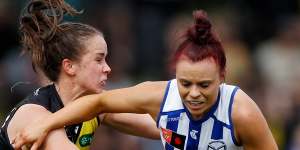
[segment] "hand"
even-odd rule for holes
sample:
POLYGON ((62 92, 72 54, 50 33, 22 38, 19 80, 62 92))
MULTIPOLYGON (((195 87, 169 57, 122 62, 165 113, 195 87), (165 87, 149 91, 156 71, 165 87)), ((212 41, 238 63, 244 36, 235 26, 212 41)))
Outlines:
POLYGON ((38 150, 38 149, 42 144, 48 133, 47 129, 46 131, 46 126, 44 126, 39 120, 38 124, 37 122, 32 124, 33 125, 29 125, 22 130, 21 132, 17 133, 16 137, 13 139, 11 143, 13 147, 16 150, 20 150, 24 148, 22 147, 30 147, 30 150, 38 150))

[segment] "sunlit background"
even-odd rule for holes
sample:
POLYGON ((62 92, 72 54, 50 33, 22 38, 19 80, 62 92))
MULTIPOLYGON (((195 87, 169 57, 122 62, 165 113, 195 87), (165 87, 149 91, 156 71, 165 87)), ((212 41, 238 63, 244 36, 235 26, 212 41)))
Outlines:
MULTIPOLYGON (((84 14, 75 18, 65 18, 74 21, 80 21, 94 26, 104 32, 109 48, 108 62, 112 69, 107 89, 130 86, 145 80, 167 80, 175 77, 169 72, 168 59, 178 42, 177 38, 183 29, 192 22, 192 11, 196 9, 203 9, 207 11, 215 29, 219 35, 227 54, 228 60, 226 82, 238 85, 256 101, 266 118, 280 148, 284 150, 300 150, 300 18, 299 14, 300 0, 295 0, 71 0, 67 1, 78 9, 84 9, 84 14)), ((18 16, 26 1, 22 0, 0 0, 0 35, 1 39, 0 54, 0 122, 4 121, 5 116, 12 107, 21 100, 32 90, 38 87, 39 82, 32 69, 30 60, 25 56, 20 56, 20 49, 18 27, 18 16)), ((157 150, 162 149, 160 141, 156 141, 125 135, 106 127, 99 127, 92 149, 115 150, 157 150)))

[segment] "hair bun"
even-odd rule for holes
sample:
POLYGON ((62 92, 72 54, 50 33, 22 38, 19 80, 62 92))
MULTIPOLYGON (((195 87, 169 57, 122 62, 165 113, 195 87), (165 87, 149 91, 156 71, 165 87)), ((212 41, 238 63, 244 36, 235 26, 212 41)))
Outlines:
POLYGON ((30 3, 29 4, 27 7, 27 11, 28 13, 32 13, 46 9, 48 9, 47 4, 43 1, 39 0, 35 0, 30 3))
POLYGON ((209 20, 208 20, 206 12, 202 10, 198 10, 193 12, 194 20, 195 22, 192 30, 195 30, 193 31, 194 35, 193 36, 196 43, 203 44, 208 43, 212 36, 211 32, 211 28, 212 26, 209 20))
POLYGON ((51 40, 54 36, 59 28, 59 25, 62 21, 65 13, 72 16, 77 15, 82 13, 82 11, 78 11, 71 6, 63 0, 30 0, 28 4, 23 11, 20 20, 21 18, 20 24, 21 22, 21 30, 25 32, 36 32, 29 35, 39 36, 39 37, 42 41, 47 42, 51 40))

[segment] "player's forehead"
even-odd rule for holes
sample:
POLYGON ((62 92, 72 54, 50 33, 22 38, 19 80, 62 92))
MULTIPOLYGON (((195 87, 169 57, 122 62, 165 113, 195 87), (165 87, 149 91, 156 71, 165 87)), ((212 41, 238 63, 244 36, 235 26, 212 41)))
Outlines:
POLYGON ((217 65, 213 59, 209 58, 199 61, 195 62, 193 62, 187 59, 183 59, 179 61, 178 62, 176 66, 176 78, 179 79, 191 80, 195 81, 214 80, 219 74, 219 70, 217 65))
POLYGON ((84 55, 88 55, 88 57, 103 57, 107 56, 108 53, 107 46, 106 42, 103 37, 99 35, 94 35, 96 36, 92 36, 85 41, 84 42, 84 55))

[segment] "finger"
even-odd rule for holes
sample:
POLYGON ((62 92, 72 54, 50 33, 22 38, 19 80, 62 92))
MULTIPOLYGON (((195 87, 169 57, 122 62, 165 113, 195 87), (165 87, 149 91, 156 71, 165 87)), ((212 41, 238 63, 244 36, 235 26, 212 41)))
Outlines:
POLYGON ((38 142, 35 142, 32 146, 30 150, 38 150, 39 144, 38 142))
POLYGON ((20 149, 23 144, 24 146, 23 141, 17 140, 17 142, 13 143, 12 146, 14 149, 20 149))
POLYGON ((15 139, 17 138, 13 138, 10 143, 10 144, 14 144, 15 143, 15 139))
POLYGON ((22 140, 24 139, 19 136, 15 136, 17 137, 15 138, 12 145, 14 149, 20 149, 23 144, 24 146, 25 142, 26 141, 22 140))
POLYGON ((13 149, 16 150, 22 150, 22 148, 17 148, 19 149, 13 149))
POLYGON ((16 150, 18 150, 17 146, 16 148, 15 145, 15 139, 17 138, 13 138, 11 142, 10 143, 12 147, 16 150))
POLYGON ((31 147, 27 145, 23 145, 21 149, 22 150, 29 150, 30 148, 31 147))
POLYGON ((20 149, 20 148, 17 144, 16 146, 16 141, 19 141, 16 139, 20 139, 18 138, 19 136, 19 134, 18 134, 12 139, 11 143, 10 143, 15 150, 20 149))
POLYGON ((15 142, 17 140, 13 139, 11 143, 12 146, 14 150, 22 150, 22 148, 20 147, 16 147, 15 142))

